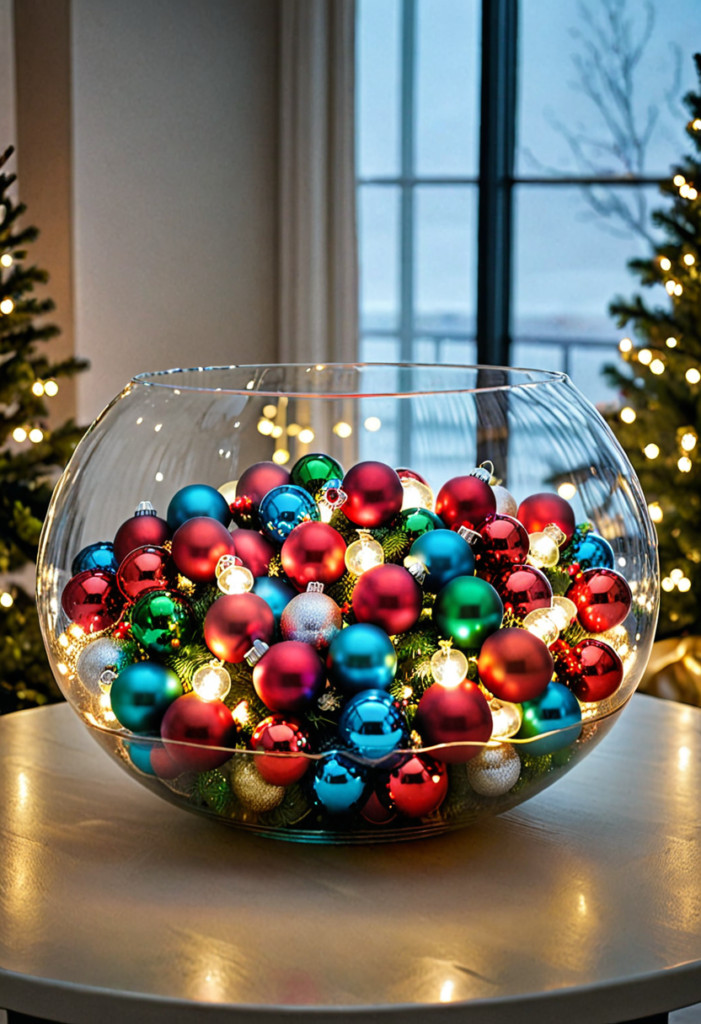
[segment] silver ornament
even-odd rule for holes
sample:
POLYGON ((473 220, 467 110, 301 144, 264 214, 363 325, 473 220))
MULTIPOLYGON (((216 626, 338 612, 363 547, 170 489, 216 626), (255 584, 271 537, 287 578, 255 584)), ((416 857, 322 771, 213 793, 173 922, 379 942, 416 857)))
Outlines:
POLYGON ((99 697, 110 683, 122 669, 138 660, 136 648, 133 642, 108 636, 103 636, 87 643, 76 659, 76 673, 83 686, 94 696, 99 697))
POLYGON ((319 650, 327 648, 342 626, 341 610, 334 600, 324 593, 308 591, 295 596, 285 607, 281 615, 280 626, 282 635, 285 640, 295 640, 309 644, 319 650))
POLYGON ((518 509, 518 504, 513 496, 507 489, 500 485, 494 485, 492 488, 496 501, 496 513, 516 517, 518 509))
POLYGON ((486 747, 467 763, 467 775, 470 786, 480 795, 490 797, 500 796, 510 791, 519 779, 521 768, 521 762, 518 754, 511 744, 502 744, 492 747, 486 747))
POLYGON ((271 784, 263 779, 252 760, 236 754, 232 760, 231 775, 232 787, 237 797, 245 806, 258 813, 262 813, 272 810, 281 803, 285 795, 285 788, 271 784))

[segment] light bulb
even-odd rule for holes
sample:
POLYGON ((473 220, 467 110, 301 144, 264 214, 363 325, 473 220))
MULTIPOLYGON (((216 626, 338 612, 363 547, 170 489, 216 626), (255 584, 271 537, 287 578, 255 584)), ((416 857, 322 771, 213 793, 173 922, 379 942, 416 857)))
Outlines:
POLYGON ((43 382, 39 380, 35 380, 31 388, 32 393, 36 396, 39 397, 43 396, 44 392, 44 386, 43 382))
POLYGON ((666 339, 665 343, 668 348, 675 348, 678 343, 675 337, 670 336, 666 339))
POLYGON ((643 451, 647 458, 652 460, 658 457, 660 453, 659 447, 654 443, 649 443, 644 447, 643 451))
POLYGON ((568 501, 573 499, 577 492, 576 486, 570 482, 563 482, 558 486, 557 491, 559 496, 568 501))
POLYGON ((257 428, 260 433, 266 436, 272 435, 274 428, 274 424, 270 420, 265 418, 261 418, 258 422, 257 428))
POLYGON ((658 502, 652 502, 648 507, 648 511, 652 522, 657 523, 663 521, 663 510, 658 502))
POLYGON ((492 738, 501 740, 516 735, 522 725, 522 705, 501 701, 493 697, 489 702, 490 709, 492 716, 492 738))
POLYGON ((638 360, 641 364, 645 365, 649 365, 652 360, 652 352, 646 348, 642 348, 638 353, 638 360))
POLYGON ((0 606, 6 609, 10 608, 14 604, 12 595, 8 592, 3 592, 0 596, 0 606))
POLYGON ((692 463, 688 456, 683 456, 678 460, 677 464, 679 471, 685 473, 690 472, 692 468, 692 463))
POLYGON ((698 384, 701 379, 701 373, 697 368, 693 367, 686 371, 685 377, 688 383, 693 384, 698 384))
POLYGON ((384 552, 380 543, 374 539, 368 531, 358 530, 358 540, 353 542, 347 547, 345 555, 345 563, 349 572, 356 576, 360 576, 368 570, 384 562, 384 552))
POLYGON ((619 341, 619 349, 622 353, 626 353, 631 351, 633 347, 633 342, 629 337, 625 337, 619 341))
POLYGON ((228 560, 234 556, 225 556, 219 559, 216 570, 218 588, 225 594, 241 594, 251 590, 254 583, 254 577, 251 571, 241 564, 232 564, 228 560), (220 565, 225 559, 227 560, 220 571, 220 565))
POLYGON ((693 266, 695 262, 695 258, 693 254, 689 253, 685 253, 683 257, 683 261, 686 266, 693 266))
POLYGON ((380 418, 376 416, 368 416, 364 422, 364 426, 367 431, 372 432, 376 432, 380 429, 382 424, 380 418))
POLYGON ((633 423, 636 420, 637 416, 636 412, 630 407, 624 407, 620 412, 620 418, 624 423, 629 424, 633 423))
POLYGON ((44 393, 49 397, 54 397, 58 393, 59 387, 56 381, 52 379, 48 379, 44 384, 44 393))
POLYGON ((525 628, 540 639, 548 646, 549 646, 557 640, 560 632, 556 619, 551 613, 553 609, 547 608, 537 608, 530 612, 524 617, 523 622, 525 628))
POLYGON ((682 174, 678 173, 673 178, 673 184, 678 187, 679 187, 685 183, 685 179, 682 174))
POLYGON ((278 465, 282 465, 288 462, 290 458, 290 454, 289 451, 283 448, 280 448, 275 450, 272 456, 272 460, 278 465))
POLYGON ((696 446, 697 442, 697 438, 696 434, 690 431, 686 431, 682 436, 680 441, 680 445, 683 450, 688 452, 693 450, 696 446))
POLYGON ((664 271, 668 271, 671 267, 671 261, 666 257, 661 257, 659 261, 660 268, 664 271))
POLYGON ((341 438, 348 438, 352 433, 352 426, 348 423, 344 421, 338 421, 332 429, 334 433, 341 438))
POLYGON ((656 357, 650 364, 650 370, 653 374, 657 375, 661 375, 665 369, 665 365, 663 361, 656 357))
POLYGON ((277 406, 273 404, 268 404, 263 407, 263 416, 269 419, 274 419, 277 413, 277 406))
POLYGON ((431 672, 435 682, 449 689, 457 687, 466 677, 468 666, 468 660, 462 652, 452 647, 450 641, 442 640, 438 651, 433 654, 431 660, 431 672))
POLYGON ((192 687, 199 697, 206 701, 223 700, 231 690, 231 679, 226 669, 219 662, 212 661, 197 669, 192 678, 192 687))
POLYGON ((8 315, 12 312, 14 308, 14 304, 13 300, 8 297, 4 299, 0 302, 0 313, 8 315))
POLYGON ((28 436, 30 441, 35 444, 40 442, 44 439, 44 434, 40 428, 34 428, 29 431, 28 436))
POLYGON ((403 490, 402 510, 413 508, 423 508, 433 512, 434 504, 434 495, 432 489, 428 484, 416 479, 404 477, 400 478, 403 490))
POLYGON ((539 568, 553 568, 559 560, 559 547, 566 539, 566 535, 554 524, 548 524, 543 531, 537 531, 530 534, 529 539, 530 540, 528 562, 539 568))
POLYGON ((27 438, 27 430, 22 427, 18 427, 13 430, 12 436, 15 441, 19 443, 24 442, 27 438))
POLYGON ((300 429, 298 436, 300 443, 307 444, 311 443, 314 440, 315 436, 313 429, 308 427, 300 429))
POLYGON ((9 268, 13 263, 13 256, 9 253, 3 253, 0 257, 0 265, 5 268, 9 268))

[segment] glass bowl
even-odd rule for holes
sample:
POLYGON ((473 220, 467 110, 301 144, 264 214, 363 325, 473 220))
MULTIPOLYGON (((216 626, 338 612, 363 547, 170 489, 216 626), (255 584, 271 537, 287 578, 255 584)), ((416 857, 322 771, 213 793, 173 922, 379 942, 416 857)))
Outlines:
POLYGON ((38 608, 47 652, 62 692, 100 745, 138 782, 179 806, 264 835, 307 842, 362 843, 433 835, 511 808, 548 786, 577 763, 609 729, 637 687, 647 660, 657 620, 658 574, 655 536, 634 471, 601 417, 562 373, 496 367, 370 364, 241 366, 168 370, 136 376, 90 426, 56 488, 44 527, 38 563, 38 608))

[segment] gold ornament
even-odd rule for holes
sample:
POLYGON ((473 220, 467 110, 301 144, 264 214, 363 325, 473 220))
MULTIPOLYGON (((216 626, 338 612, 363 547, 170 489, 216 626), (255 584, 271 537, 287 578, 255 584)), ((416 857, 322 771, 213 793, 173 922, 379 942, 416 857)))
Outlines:
POLYGON ((239 800, 247 807, 257 813, 262 813, 272 810, 282 802, 285 794, 285 787, 273 785, 263 779, 252 760, 235 755, 231 771, 232 787, 239 800))

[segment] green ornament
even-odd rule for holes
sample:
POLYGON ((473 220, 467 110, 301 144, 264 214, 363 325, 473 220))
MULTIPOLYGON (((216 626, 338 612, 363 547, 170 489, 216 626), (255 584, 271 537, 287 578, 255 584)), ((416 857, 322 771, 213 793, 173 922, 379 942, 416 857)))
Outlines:
POLYGON ((344 471, 340 463, 328 455, 321 453, 303 455, 290 470, 290 482, 305 489, 309 493, 316 498, 324 484, 332 480, 343 479, 344 471))
POLYGON ((216 769, 199 774, 194 784, 193 796, 195 800, 218 814, 225 814, 232 803, 232 795, 231 788, 228 778, 220 771, 216 769))
POLYGON ((445 525, 438 515, 428 509, 416 507, 402 510, 398 515, 395 521, 396 526, 410 534, 415 539, 427 532, 436 529, 445 529, 445 525))
POLYGON ((151 591, 142 596, 135 604, 131 611, 132 635, 151 653, 164 655, 173 654, 192 639, 195 626, 194 617, 189 607, 178 594, 167 591, 151 591))
POLYGON ((457 647, 463 649, 478 649, 486 638, 500 627, 504 611, 502 601, 494 588, 487 582, 479 577, 471 576, 459 576, 450 581, 438 594, 433 609, 433 619, 443 637, 447 639, 451 638, 457 647))

